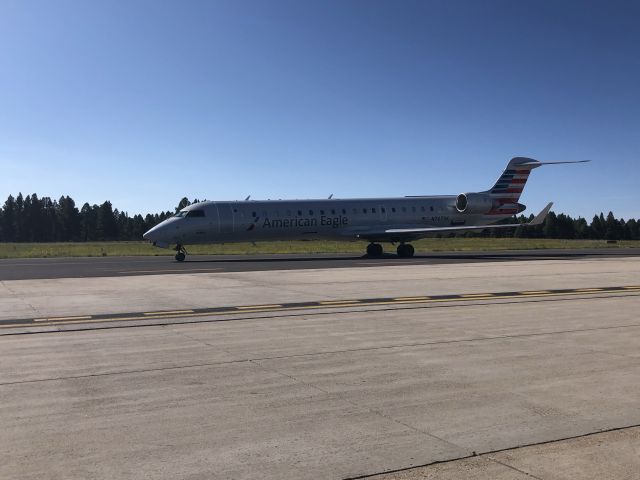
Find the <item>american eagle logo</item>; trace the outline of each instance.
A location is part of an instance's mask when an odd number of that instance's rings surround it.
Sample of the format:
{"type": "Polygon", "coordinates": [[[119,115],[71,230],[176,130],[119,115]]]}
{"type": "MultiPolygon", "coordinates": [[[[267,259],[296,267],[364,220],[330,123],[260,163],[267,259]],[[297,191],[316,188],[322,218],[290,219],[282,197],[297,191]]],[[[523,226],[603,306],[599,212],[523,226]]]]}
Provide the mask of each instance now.
{"type": "Polygon", "coordinates": [[[245,230],[249,231],[254,230],[260,218],[261,217],[255,217],[253,223],[245,230]]]}

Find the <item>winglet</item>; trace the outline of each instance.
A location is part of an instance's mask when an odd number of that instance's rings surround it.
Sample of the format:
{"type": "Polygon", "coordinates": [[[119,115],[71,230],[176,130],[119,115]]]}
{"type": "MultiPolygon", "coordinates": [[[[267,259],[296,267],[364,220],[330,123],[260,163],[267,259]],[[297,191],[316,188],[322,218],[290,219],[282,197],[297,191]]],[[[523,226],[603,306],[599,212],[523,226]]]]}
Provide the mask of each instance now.
{"type": "Polygon", "coordinates": [[[542,224],[547,216],[553,204],[553,202],[551,202],[547,204],[547,205],[532,221],[526,224],[528,226],[534,226],[542,224]]]}

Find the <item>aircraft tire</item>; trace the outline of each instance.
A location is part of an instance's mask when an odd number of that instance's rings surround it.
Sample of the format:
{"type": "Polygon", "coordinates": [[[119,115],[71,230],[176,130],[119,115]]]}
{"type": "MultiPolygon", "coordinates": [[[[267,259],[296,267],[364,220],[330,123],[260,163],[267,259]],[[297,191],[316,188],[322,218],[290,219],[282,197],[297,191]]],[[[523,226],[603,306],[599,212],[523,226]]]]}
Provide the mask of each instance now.
{"type": "Polygon", "coordinates": [[[367,255],[373,257],[381,257],[383,254],[383,248],[380,244],[374,243],[372,243],[367,246],[367,255]]]}
{"type": "Polygon", "coordinates": [[[399,257],[404,258],[409,258],[414,256],[414,251],[415,253],[414,247],[410,244],[400,244],[397,248],[397,253],[399,257]]]}

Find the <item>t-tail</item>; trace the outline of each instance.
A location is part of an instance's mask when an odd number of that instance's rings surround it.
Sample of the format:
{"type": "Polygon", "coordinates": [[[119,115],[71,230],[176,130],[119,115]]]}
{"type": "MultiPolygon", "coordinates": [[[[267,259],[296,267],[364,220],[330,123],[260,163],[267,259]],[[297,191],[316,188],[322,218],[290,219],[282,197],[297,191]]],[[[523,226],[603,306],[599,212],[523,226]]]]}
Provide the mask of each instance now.
{"type": "Polygon", "coordinates": [[[487,213],[490,215],[510,215],[519,213],[525,210],[526,206],[518,202],[526,183],[532,170],[543,165],[558,164],[581,163],[589,162],[589,160],[550,162],[541,162],[530,158],[522,157],[516,157],[511,159],[503,173],[491,189],[481,193],[490,195],[492,202],[492,209],[487,213]]]}

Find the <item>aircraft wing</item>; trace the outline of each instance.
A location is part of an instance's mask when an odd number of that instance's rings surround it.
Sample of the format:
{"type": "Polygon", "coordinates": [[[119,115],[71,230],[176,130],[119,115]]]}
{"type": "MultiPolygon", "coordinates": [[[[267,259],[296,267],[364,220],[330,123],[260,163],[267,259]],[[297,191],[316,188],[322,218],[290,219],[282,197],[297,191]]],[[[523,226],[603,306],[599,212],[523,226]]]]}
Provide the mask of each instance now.
{"type": "Polygon", "coordinates": [[[536,226],[543,223],[553,204],[551,201],[531,222],[525,223],[501,224],[496,224],[465,226],[437,227],[401,228],[391,228],[387,229],[372,227],[357,227],[353,229],[346,229],[342,231],[342,236],[360,239],[365,239],[371,241],[389,241],[414,240],[428,235],[434,233],[464,231],[469,231],[499,228],[511,228],[525,226],[536,226]]]}
{"type": "Polygon", "coordinates": [[[444,232],[461,231],[480,230],[498,228],[510,228],[524,226],[535,226],[543,223],[554,202],[550,202],[531,222],[526,223],[504,224],[495,224],[471,226],[434,227],[399,229],[389,229],[384,231],[385,234],[405,234],[409,235],[414,234],[422,234],[444,232]]]}

